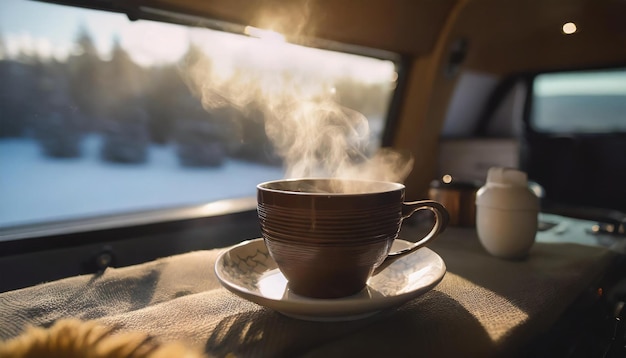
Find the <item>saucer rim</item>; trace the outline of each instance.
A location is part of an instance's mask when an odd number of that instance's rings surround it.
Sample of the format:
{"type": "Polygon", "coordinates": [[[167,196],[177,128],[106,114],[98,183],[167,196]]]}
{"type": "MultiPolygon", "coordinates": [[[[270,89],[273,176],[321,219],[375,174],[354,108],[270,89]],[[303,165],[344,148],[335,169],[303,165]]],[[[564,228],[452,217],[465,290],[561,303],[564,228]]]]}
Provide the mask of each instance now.
{"type": "MultiPolygon", "coordinates": [[[[241,286],[221,276],[220,268],[223,264],[225,256],[240,247],[250,245],[265,245],[263,237],[244,241],[225,250],[218,255],[214,267],[214,273],[223,287],[240,297],[264,307],[272,309],[286,316],[297,319],[315,321],[340,321],[366,318],[385,310],[394,308],[433,289],[444,277],[447,272],[447,268],[444,261],[436,252],[424,247],[414,253],[408,254],[407,258],[419,252],[426,252],[435,259],[441,268],[438,275],[428,284],[400,294],[373,299],[352,296],[333,299],[326,299],[308,298],[302,301],[298,300],[280,299],[271,298],[241,286]]],[[[394,240],[402,245],[409,246],[411,242],[400,239],[394,240]]],[[[263,272],[264,275],[275,271],[282,275],[277,267],[263,272]]],[[[270,260],[275,263],[269,255],[270,260]]]]}

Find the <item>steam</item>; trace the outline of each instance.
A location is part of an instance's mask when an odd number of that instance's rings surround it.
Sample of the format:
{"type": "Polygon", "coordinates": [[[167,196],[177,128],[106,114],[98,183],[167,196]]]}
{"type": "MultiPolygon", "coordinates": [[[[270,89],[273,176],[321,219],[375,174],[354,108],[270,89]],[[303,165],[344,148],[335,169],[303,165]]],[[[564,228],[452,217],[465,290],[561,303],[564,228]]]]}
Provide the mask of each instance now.
{"type": "Polygon", "coordinates": [[[218,63],[215,59],[225,57],[223,53],[208,54],[187,61],[183,69],[185,80],[190,88],[208,110],[231,106],[243,111],[253,108],[263,113],[265,132],[279,156],[283,159],[287,178],[326,177],[402,182],[410,172],[413,164],[412,156],[386,149],[370,153],[370,130],[367,118],[363,114],[338,104],[334,88],[336,79],[328,71],[310,65],[310,61],[304,61],[302,56],[308,49],[279,42],[258,40],[256,46],[238,49],[227,65],[218,63]],[[289,48],[297,48],[298,55],[289,48]]]}

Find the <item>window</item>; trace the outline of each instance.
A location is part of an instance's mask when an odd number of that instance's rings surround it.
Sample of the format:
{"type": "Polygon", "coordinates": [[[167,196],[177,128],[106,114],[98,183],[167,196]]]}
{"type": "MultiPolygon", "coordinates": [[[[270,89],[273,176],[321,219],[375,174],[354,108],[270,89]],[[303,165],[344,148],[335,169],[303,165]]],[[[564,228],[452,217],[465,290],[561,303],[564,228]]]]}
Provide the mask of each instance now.
{"type": "Polygon", "coordinates": [[[615,69],[576,71],[538,74],[532,84],[531,101],[527,119],[528,125],[523,143],[524,162],[529,178],[543,186],[545,193],[543,207],[558,213],[570,213],[573,207],[575,215],[602,221],[612,220],[609,210],[626,211],[626,155],[626,68],[615,69]]]}
{"type": "Polygon", "coordinates": [[[599,133],[626,132],[626,69],[613,69],[615,70],[585,71],[539,74],[536,78],[533,86],[532,109],[530,118],[531,124],[538,131],[561,133],[599,133]]]}
{"type": "Polygon", "coordinates": [[[242,34],[147,20],[130,21],[122,14],[23,0],[0,1],[0,199],[0,228],[61,220],[198,204],[224,199],[253,196],[259,182],[289,176],[315,174],[318,168],[302,167],[302,158],[308,156],[322,164],[328,154],[324,150],[341,141],[340,152],[352,157],[368,156],[378,150],[398,75],[394,59],[383,59],[288,44],[279,34],[247,27],[242,34]],[[309,118],[315,114],[325,127],[312,127],[309,118]],[[315,145],[301,147],[305,138],[317,138],[315,145]]]}

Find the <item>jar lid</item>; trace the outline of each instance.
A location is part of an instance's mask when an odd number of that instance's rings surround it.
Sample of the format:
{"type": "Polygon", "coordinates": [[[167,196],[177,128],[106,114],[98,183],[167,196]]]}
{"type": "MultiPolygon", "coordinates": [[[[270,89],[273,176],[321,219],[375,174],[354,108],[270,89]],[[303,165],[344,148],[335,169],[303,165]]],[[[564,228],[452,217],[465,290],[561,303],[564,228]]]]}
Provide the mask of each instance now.
{"type": "Polygon", "coordinates": [[[512,168],[494,167],[489,169],[486,184],[478,191],[476,199],[476,205],[507,210],[526,210],[539,211],[539,199],[529,187],[526,173],[512,168]]]}
{"type": "Polygon", "coordinates": [[[487,177],[487,184],[497,184],[513,186],[528,186],[527,173],[512,168],[498,167],[494,167],[489,169],[487,177]]]}

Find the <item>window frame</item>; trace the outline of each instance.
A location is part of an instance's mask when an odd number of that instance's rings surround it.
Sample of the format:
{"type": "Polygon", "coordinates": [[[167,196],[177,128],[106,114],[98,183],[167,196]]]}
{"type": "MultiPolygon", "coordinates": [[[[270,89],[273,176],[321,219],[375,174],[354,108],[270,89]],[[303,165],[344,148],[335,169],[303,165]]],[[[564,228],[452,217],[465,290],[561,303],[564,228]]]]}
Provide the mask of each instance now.
{"type": "Polygon", "coordinates": [[[582,132],[560,131],[545,131],[538,128],[534,125],[533,120],[534,88],[534,84],[537,76],[544,74],[552,74],[585,71],[598,71],[620,69],[626,69],[626,63],[618,62],[601,66],[565,68],[556,70],[551,69],[529,72],[524,75],[527,82],[525,105],[523,111],[523,117],[524,130],[526,135],[531,135],[551,137],[560,136],[592,137],[603,136],[626,135],[626,129],[622,132],[582,132]]]}
{"type": "MultiPolygon", "coordinates": [[[[597,71],[626,68],[626,63],[617,62],[599,66],[583,67],[570,67],[558,69],[542,69],[525,74],[528,82],[525,102],[522,116],[523,124],[520,152],[520,168],[529,174],[529,179],[540,182],[533,174],[535,167],[530,161],[531,143],[560,143],[559,147],[562,148],[565,143],[580,145],[584,143],[587,147],[595,143],[614,142],[626,143],[626,132],[601,132],[595,133],[562,131],[558,132],[544,131],[533,126],[532,117],[532,112],[534,100],[533,91],[534,81],[537,75],[548,73],[559,73],[581,71],[597,71]]],[[[611,203],[603,199],[592,204],[567,196],[565,201],[559,194],[556,199],[551,196],[550,190],[546,190],[542,199],[542,211],[555,214],[586,220],[613,223],[619,223],[625,215],[624,210],[613,207],[616,203],[611,203]]],[[[579,188],[588,196],[603,195],[611,186],[605,188],[585,187],[579,188]]],[[[574,162],[580,161],[569,154],[574,162]]],[[[551,181],[555,176],[547,176],[551,181]]]]}
{"type": "MultiPolygon", "coordinates": [[[[210,233],[216,225],[227,226],[237,231],[237,220],[243,219],[258,226],[256,215],[256,197],[252,196],[245,198],[220,200],[203,204],[151,210],[143,210],[116,214],[12,226],[0,228],[0,268],[4,261],[24,255],[62,250],[134,240],[165,232],[174,240],[179,240],[190,232],[200,229],[210,233]],[[216,207],[210,210],[211,204],[216,207]]],[[[132,21],[141,19],[237,33],[242,34],[245,26],[209,19],[204,17],[161,9],[130,5],[124,1],[96,2],[81,0],[35,0],[39,2],[125,14],[132,21]]],[[[390,146],[396,131],[408,78],[408,71],[411,61],[410,57],[404,54],[397,54],[382,50],[324,40],[306,39],[299,45],[393,61],[398,75],[395,89],[390,99],[381,139],[381,147],[390,146]]],[[[247,238],[239,236],[235,240],[225,239],[209,243],[205,240],[201,242],[187,243],[185,247],[191,249],[213,248],[233,244],[247,238]]],[[[165,248],[159,252],[161,256],[174,254],[181,250],[165,248]]],[[[247,239],[255,238],[256,232],[252,229],[247,239]]],[[[144,261],[160,257],[159,256],[144,257],[144,261]]]]}

